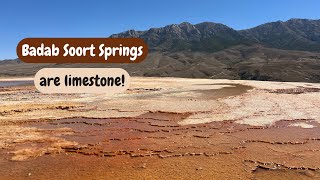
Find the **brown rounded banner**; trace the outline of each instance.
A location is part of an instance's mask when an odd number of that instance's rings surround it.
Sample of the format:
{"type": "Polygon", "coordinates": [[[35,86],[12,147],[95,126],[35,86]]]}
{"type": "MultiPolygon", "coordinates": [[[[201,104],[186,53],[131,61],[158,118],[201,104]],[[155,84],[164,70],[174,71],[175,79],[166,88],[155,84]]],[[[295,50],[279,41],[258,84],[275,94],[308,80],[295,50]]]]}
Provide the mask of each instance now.
{"type": "Polygon", "coordinates": [[[137,38],[26,38],[19,42],[16,50],[19,59],[27,63],[138,63],[144,60],[148,53],[148,48],[143,39],[137,38]]]}

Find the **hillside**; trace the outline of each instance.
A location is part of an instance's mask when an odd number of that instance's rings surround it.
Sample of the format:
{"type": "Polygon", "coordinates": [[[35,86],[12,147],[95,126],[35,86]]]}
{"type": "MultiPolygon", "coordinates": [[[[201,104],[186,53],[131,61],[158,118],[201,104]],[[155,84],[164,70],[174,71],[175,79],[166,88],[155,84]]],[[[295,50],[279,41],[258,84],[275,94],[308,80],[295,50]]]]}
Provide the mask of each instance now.
{"type": "Polygon", "coordinates": [[[292,19],[285,22],[280,21],[269,23],[264,24],[248,30],[239,31],[242,35],[248,38],[264,44],[271,47],[275,48],[295,50],[315,51],[318,52],[320,51],[320,20],[295,19],[292,19]]]}
{"type": "Polygon", "coordinates": [[[237,31],[222,24],[207,22],[193,25],[185,22],[180,24],[169,25],[161,28],[152,28],[146,31],[139,31],[131,30],[117,34],[112,35],[109,37],[136,37],[143,38],[147,43],[150,49],[150,53],[144,62],[137,64],[30,64],[26,64],[18,60],[0,61],[0,76],[32,76],[40,69],[46,67],[120,67],[125,69],[129,72],[131,76],[153,76],[162,77],[166,76],[175,77],[202,78],[215,78],[264,80],[281,81],[293,81],[320,82],[320,20],[291,19],[285,22],[278,21],[261,25],[251,29],[237,31]]]}

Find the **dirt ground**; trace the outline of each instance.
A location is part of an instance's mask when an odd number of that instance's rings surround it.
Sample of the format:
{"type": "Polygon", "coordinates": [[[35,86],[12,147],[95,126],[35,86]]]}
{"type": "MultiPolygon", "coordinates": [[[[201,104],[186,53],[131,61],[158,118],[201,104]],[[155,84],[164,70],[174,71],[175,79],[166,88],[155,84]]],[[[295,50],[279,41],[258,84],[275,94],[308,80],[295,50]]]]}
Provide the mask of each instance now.
{"type": "Polygon", "coordinates": [[[90,94],[41,94],[33,87],[31,79],[0,79],[0,179],[152,179],[320,179],[320,84],[277,82],[169,78],[144,78],[134,77],[128,90],[124,93],[111,96],[90,94]]]}

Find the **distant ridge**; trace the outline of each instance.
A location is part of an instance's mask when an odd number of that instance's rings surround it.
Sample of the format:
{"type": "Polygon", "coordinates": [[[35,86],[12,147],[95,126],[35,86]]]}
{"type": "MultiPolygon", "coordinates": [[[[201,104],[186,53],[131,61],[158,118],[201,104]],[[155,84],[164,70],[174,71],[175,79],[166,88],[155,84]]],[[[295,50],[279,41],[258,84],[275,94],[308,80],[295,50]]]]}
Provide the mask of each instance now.
{"type": "Polygon", "coordinates": [[[280,21],[268,23],[247,30],[239,31],[242,35],[248,38],[253,40],[264,44],[270,47],[282,49],[297,50],[311,51],[320,52],[320,20],[296,19],[291,19],[285,22],[280,21]]]}
{"type": "Polygon", "coordinates": [[[116,34],[111,35],[110,37],[136,37],[143,38],[153,50],[170,51],[179,51],[184,50],[199,51],[214,52],[228,48],[237,45],[244,45],[261,44],[268,47],[291,50],[299,50],[320,52],[320,20],[296,19],[291,19],[284,22],[280,21],[263,24],[259,26],[250,29],[237,31],[223,24],[210,22],[205,22],[193,25],[187,22],[184,22],[180,24],[174,24],[159,28],[154,28],[144,31],[139,31],[131,30],[116,34]]]}
{"type": "Polygon", "coordinates": [[[237,31],[220,23],[205,22],[193,25],[187,22],[179,24],[174,24],[159,28],[154,28],[144,31],[129,30],[118,34],[111,35],[110,37],[136,37],[143,38],[149,46],[150,52],[147,58],[144,62],[137,64],[26,64],[17,59],[13,60],[0,61],[0,76],[33,76],[39,69],[47,67],[115,67],[123,68],[128,71],[131,76],[181,77],[192,78],[233,79],[240,79],[278,81],[320,82],[320,20],[296,19],[291,19],[284,22],[280,21],[268,23],[249,29],[237,31]]]}

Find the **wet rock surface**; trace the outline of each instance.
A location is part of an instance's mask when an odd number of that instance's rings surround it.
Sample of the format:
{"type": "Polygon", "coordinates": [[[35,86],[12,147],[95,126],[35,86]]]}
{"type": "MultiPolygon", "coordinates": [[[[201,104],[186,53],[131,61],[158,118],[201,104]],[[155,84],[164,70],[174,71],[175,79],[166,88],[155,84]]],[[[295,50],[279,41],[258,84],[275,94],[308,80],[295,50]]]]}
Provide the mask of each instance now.
{"type": "MultiPolygon", "coordinates": [[[[68,178],[103,179],[181,179],[185,178],[200,179],[214,177],[220,179],[315,179],[320,178],[320,131],[318,111],[319,111],[319,92],[309,91],[299,94],[289,94],[266,92],[265,84],[249,87],[249,83],[237,82],[245,85],[229,85],[235,82],[223,83],[229,88],[241,89],[223,96],[213,94],[224,88],[199,93],[200,89],[191,86],[186,90],[178,88],[189,85],[166,80],[166,84],[171,83],[170,87],[154,88],[149,87],[149,82],[140,87],[138,83],[124,95],[107,99],[103,99],[85,95],[81,96],[66,95],[67,101],[57,101],[58,97],[39,94],[37,99],[24,95],[27,101],[32,101],[29,106],[23,103],[14,106],[10,100],[0,107],[0,179],[25,179],[26,177],[38,179],[64,179],[68,178]],[[173,101],[176,97],[176,107],[171,107],[175,112],[167,111],[168,107],[162,107],[162,101],[173,101]],[[126,104],[111,105],[124,97],[128,101],[134,101],[126,104]],[[265,102],[259,107],[252,108],[247,99],[254,103],[265,102]],[[289,98],[285,103],[278,100],[284,97],[289,98]],[[187,102],[191,103],[190,107],[179,105],[187,102]],[[128,107],[135,104],[140,111],[128,107]],[[140,100],[145,92],[148,98],[140,100]],[[197,101],[190,101],[186,96],[197,101]],[[268,119],[267,123],[260,118],[268,119]],[[158,102],[158,107],[152,104],[158,102]],[[253,119],[255,123],[247,120],[253,119]],[[202,121],[206,118],[211,120],[202,121]],[[42,100],[38,101],[40,95],[42,100]]],[[[281,89],[299,88],[300,84],[289,84],[281,89]]],[[[269,91],[277,91],[278,85],[270,83],[269,91]]],[[[212,81],[200,86],[212,87],[212,81]]],[[[7,91],[14,96],[15,91],[7,91]]]]}

